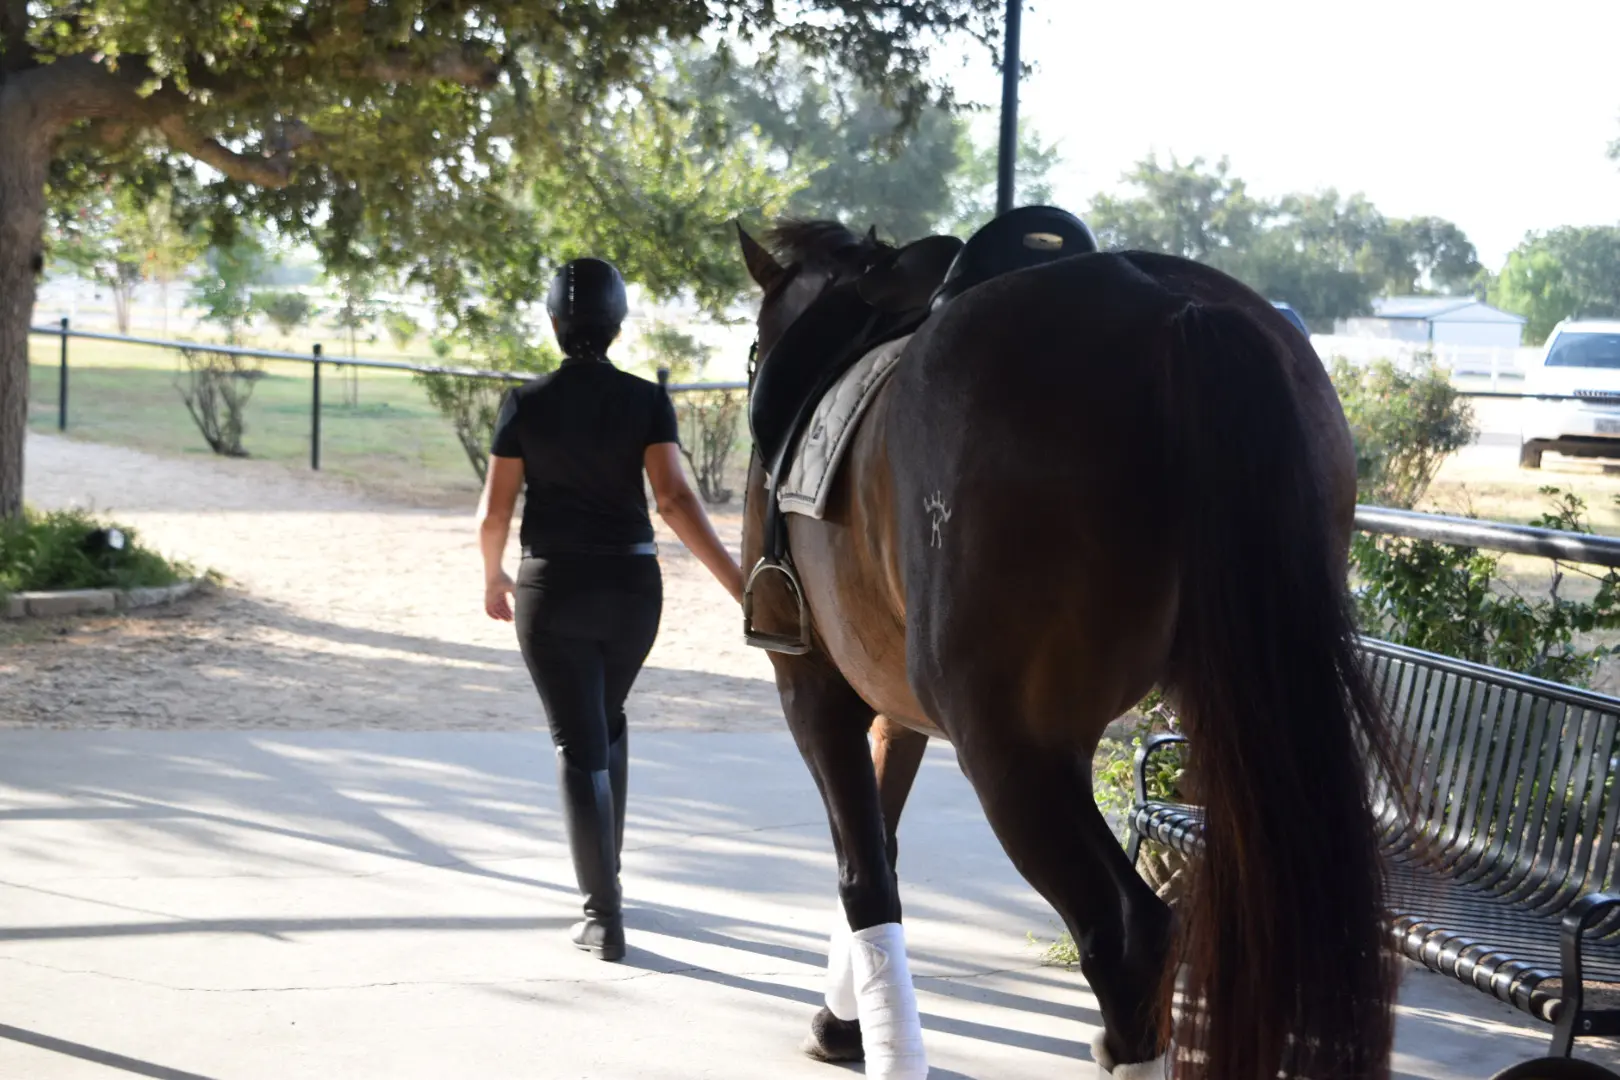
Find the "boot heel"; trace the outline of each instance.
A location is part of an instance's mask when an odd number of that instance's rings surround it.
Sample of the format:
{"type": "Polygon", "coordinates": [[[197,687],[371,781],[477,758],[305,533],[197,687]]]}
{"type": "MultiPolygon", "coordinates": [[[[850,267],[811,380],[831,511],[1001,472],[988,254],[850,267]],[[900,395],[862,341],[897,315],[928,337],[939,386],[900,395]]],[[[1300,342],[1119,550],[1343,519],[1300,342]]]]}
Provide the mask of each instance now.
{"type": "Polygon", "coordinates": [[[587,919],[573,925],[571,939],[575,947],[587,952],[604,961],[615,962],[622,960],[626,952],[625,936],[622,920],[618,919],[602,921],[587,919]]]}

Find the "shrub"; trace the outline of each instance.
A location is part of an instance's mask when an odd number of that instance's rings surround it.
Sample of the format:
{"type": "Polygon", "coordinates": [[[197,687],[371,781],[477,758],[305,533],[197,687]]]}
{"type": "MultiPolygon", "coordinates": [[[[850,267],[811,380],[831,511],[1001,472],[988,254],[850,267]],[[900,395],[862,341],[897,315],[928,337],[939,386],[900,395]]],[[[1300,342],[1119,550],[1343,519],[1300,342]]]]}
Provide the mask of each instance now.
{"type": "Polygon", "coordinates": [[[290,336],[294,330],[303,325],[315,314],[315,307],[309,298],[300,292],[276,290],[256,293],[253,297],[253,306],[267,317],[284,338],[290,336]]]}
{"type": "Polygon", "coordinates": [[[1386,358],[1360,368],[1339,357],[1329,369],[1355,442],[1360,502],[1409,510],[1420,500],[1446,458],[1472,442],[1476,434],[1472,407],[1451,384],[1447,373],[1425,355],[1402,368],[1386,358]]]}
{"type": "MultiPolygon", "coordinates": [[[[456,435],[480,483],[484,482],[487,473],[490,442],[504,397],[514,386],[510,380],[464,376],[441,371],[414,374],[414,379],[424,388],[431,403],[451,421],[456,435]]],[[[478,335],[474,343],[482,355],[482,365],[486,370],[524,372],[537,375],[555,369],[561,358],[548,343],[530,343],[515,324],[508,324],[478,335]]],[[[450,356],[453,347],[446,339],[434,338],[431,345],[441,362],[450,356]]]]}
{"type": "Polygon", "coordinates": [[[173,584],[194,573],[188,565],[171,563],[140,545],[134,529],[98,522],[84,511],[39,512],[29,509],[18,519],[0,520],[0,595],[18,591],[100,588],[138,588],[173,584]]]}
{"type": "Polygon", "coordinates": [[[396,310],[388,310],[382,317],[383,325],[397,351],[403,353],[421,332],[421,325],[407,313],[396,310]]]}
{"type": "Polygon", "coordinates": [[[747,398],[743,390],[684,391],[675,397],[675,405],[681,433],[681,447],[701,496],[707,504],[718,505],[729,502],[735,492],[725,486],[726,472],[735,448],[747,398]]]}
{"type": "MultiPolygon", "coordinates": [[[[727,503],[735,493],[724,485],[726,472],[734,451],[747,398],[742,391],[682,391],[674,401],[680,425],[682,450],[703,500],[712,505],[727,503]]],[[[656,365],[669,371],[672,383],[701,382],[714,350],[693,336],[661,322],[647,331],[641,341],[656,365]]]]}
{"type": "Polygon", "coordinates": [[[176,377],[176,387],[206,442],[215,453],[229,457],[248,457],[243,441],[245,408],[263,371],[258,359],[199,349],[182,349],[182,369],[176,377]]]}
{"type": "Polygon", "coordinates": [[[203,320],[214,323],[225,330],[227,344],[237,344],[254,311],[252,285],[259,280],[266,268],[266,252],[260,240],[250,232],[241,232],[227,245],[215,247],[209,252],[205,267],[196,280],[190,304],[201,311],[203,320]]]}
{"type": "MultiPolygon", "coordinates": [[[[1358,614],[1363,630],[1396,643],[1576,686],[1587,686],[1599,660],[1613,650],[1607,647],[1581,648],[1574,640],[1576,634],[1620,627],[1620,572],[1597,573],[1553,559],[1545,593],[1528,596],[1501,579],[1498,556],[1472,549],[1394,537],[1357,535],[1353,546],[1358,614]],[[1574,600],[1561,593],[1568,573],[1594,578],[1598,585],[1592,600],[1574,600]]],[[[1554,500],[1550,510],[1530,524],[1574,532],[1590,532],[1583,499],[1554,487],[1542,487],[1541,492],[1554,500]]]]}

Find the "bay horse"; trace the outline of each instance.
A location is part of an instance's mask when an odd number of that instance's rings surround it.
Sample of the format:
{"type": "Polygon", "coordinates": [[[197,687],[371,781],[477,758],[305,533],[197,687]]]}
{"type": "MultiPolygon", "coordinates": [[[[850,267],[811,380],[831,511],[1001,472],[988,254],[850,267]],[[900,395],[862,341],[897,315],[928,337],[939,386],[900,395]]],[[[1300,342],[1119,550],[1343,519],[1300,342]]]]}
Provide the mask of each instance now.
{"type": "MultiPolygon", "coordinates": [[[[1382,886],[1368,766],[1387,761],[1387,729],[1358,662],[1345,578],[1356,486],[1352,441],[1333,387],[1312,347],[1266,300],[1224,273],[1181,258],[1132,252],[1081,254],[999,276],[964,293],[924,322],[859,424],[823,520],[789,514],[786,540],[811,613],[813,648],[804,655],[771,654],[787,724],[825,802],[837,859],[842,915],[830,941],[827,995],[804,1049],[827,1061],[865,1057],[868,1076],[912,1080],[928,1073],[906,956],[896,867],[898,821],[929,737],[947,738],[1012,863],[1069,927],[1105,1025],[1092,1050],[1103,1075],[1252,1080],[1280,1075],[1363,1079],[1388,1075],[1395,971],[1381,947],[1382,886]],[[1090,762],[1106,726],[1159,685],[1168,694],[1194,744],[1207,848],[1174,915],[1132,868],[1092,797],[1090,762]]],[[[763,291],[756,346],[767,365],[773,344],[826,291],[852,282],[892,247],[828,221],[782,224],[760,244],[738,227],[746,268],[763,291]]],[[[747,485],[744,565],[761,557],[767,474],[756,452],[747,485]]],[[[784,588],[757,597],[756,620],[793,626],[798,611],[784,588]]]]}

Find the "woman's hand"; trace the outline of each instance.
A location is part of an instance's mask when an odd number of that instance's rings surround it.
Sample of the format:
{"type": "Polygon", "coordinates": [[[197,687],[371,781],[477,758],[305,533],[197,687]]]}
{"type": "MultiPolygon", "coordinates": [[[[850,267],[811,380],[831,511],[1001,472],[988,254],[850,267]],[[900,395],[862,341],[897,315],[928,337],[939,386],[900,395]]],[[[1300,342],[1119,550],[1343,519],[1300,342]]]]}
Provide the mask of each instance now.
{"type": "Polygon", "coordinates": [[[503,571],[499,571],[496,576],[487,581],[485,593],[485,611],[489,618],[500,621],[511,622],[514,618],[511,600],[515,587],[512,578],[503,571]]]}

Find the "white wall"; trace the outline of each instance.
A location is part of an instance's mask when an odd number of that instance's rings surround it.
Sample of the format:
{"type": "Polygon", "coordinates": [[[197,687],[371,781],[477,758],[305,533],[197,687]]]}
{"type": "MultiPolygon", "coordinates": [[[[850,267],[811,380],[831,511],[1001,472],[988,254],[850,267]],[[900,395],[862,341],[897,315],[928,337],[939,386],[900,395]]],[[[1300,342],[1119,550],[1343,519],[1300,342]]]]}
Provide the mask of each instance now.
{"type": "Polygon", "coordinates": [[[1522,324],[1506,322],[1454,322],[1442,320],[1433,324],[1433,339],[1436,344],[1491,348],[1516,348],[1521,344],[1522,324]]]}
{"type": "Polygon", "coordinates": [[[1357,337],[1422,343],[1428,341],[1428,323],[1415,320],[1396,320],[1365,316],[1337,321],[1335,336],[1357,337]]]}

